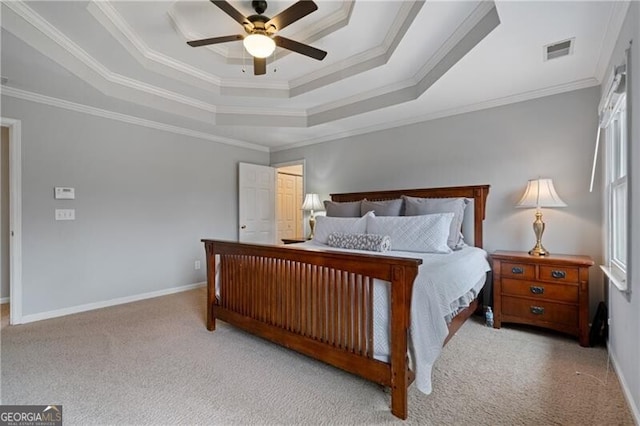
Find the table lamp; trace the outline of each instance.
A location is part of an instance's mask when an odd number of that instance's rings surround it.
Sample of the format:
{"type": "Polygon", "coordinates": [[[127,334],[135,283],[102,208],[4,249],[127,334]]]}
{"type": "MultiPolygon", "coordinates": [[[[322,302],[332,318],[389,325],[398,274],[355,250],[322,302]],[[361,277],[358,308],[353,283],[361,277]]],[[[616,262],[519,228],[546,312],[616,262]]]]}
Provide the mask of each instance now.
{"type": "Polygon", "coordinates": [[[310,229],[310,233],[308,239],[313,239],[314,235],[315,219],[314,214],[314,210],[323,210],[324,206],[319,197],[318,194],[312,193],[307,193],[305,197],[304,201],[301,207],[302,210],[306,211],[310,211],[309,222],[310,229]]]}
{"type": "Polygon", "coordinates": [[[544,256],[550,254],[543,246],[541,242],[542,236],[545,229],[545,224],[542,220],[542,215],[541,208],[554,207],[566,207],[567,205],[559,197],[554,187],[552,179],[540,179],[535,179],[529,180],[524,194],[520,200],[516,205],[517,208],[536,208],[535,219],[533,223],[533,228],[536,238],[536,245],[528,253],[533,256],[544,256]]]}

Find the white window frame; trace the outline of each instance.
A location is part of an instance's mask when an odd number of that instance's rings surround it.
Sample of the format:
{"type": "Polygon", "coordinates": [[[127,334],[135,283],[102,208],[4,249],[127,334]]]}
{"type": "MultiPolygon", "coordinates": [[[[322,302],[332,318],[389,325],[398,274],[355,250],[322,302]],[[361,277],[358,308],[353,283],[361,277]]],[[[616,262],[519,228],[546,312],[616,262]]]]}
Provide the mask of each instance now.
{"type": "Polygon", "coordinates": [[[605,189],[606,225],[605,229],[606,237],[605,254],[606,264],[601,267],[611,282],[621,291],[628,291],[627,283],[629,251],[629,226],[628,165],[629,161],[628,126],[627,122],[628,118],[627,110],[626,93],[623,93],[609,105],[604,106],[610,109],[609,120],[604,124],[606,149],[605,153],[605,189]]]}

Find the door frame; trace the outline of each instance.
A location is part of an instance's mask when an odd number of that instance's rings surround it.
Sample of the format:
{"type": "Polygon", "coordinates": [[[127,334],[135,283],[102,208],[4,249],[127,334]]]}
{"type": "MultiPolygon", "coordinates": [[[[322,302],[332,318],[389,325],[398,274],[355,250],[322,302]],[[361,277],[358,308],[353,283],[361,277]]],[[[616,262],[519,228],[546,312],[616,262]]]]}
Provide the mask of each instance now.
{"type": "Polygon", "coordinates": [[[21,121],[15,119],[0,117],[0,126],[9,128],[9,199],[10,245],[9,249],[10,279],[10,325],[22,324],[22,241],[21,234],[22,224],[21,217],[22,206],[21,201],[22,197],[21,186],[21,121]]]}
{"type": "MultiPolygon", "coordinates": [[[[302,165],[302,178],[303,198],[307,191],[306,188],[306,159],[297,159],[299,160],[294,160],[283,162],[276,163],[272,163],[270,166],[276,169],[276,176],[277,174],[277,168],[298,165],[302,165]]],[[[309,230],[308,227],[308,222],[306,219],[306,215],[303,214],[303,235],[308,235],[309,230]]],[[[277,190],[275,195],[276,199],[275,201],[277,204],[277,190]]],[[[277,216],[276,218],[276,229],[277,227],[277,216]]]]}

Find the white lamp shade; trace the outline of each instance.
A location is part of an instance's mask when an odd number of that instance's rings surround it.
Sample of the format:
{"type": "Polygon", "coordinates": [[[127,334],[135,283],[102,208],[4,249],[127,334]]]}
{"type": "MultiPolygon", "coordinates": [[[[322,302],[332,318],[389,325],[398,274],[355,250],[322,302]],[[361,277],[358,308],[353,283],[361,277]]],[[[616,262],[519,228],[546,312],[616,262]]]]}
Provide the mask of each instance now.
{"type": "Polygon", "coordinates": [[[323,204],[319,198],[318,194],[312,193],[307,193],[305,197],[304,201],[300,209],[307,211],[312,210],[318,211],[316,210],[323,210],[324,208],[323,204]]]}
{"type": "Polygon", "coordinates": [[[552,179],[533,179],[528,181],[527,187],[524,194],[520,200],[516,205],[517,208],[566,207],[567,206],[558,195],[554,187],[552,179]]]}
{"type": "Polygon", "coordinates": [[[276,45],[272,38],[262,34],[251,34],[244,38],[243,44],[246,50],[253,56],[259,58],[265,58],[269,56],[275,51],[276,45]]]}

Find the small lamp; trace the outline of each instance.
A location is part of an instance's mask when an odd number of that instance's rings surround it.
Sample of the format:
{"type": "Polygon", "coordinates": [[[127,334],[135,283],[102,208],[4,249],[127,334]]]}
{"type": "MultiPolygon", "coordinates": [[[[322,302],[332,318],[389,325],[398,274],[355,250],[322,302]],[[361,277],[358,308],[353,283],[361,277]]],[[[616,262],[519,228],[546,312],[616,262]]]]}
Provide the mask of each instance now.
{"type": "Polygon", "coordinates": [[[529,180],[524,194],[520,200],[516,205],[517,208],[536,208],[535,219],[533,224],[533,228],[536,238],[536,245],[529,252],[530,255],[537,256],[544,256],[550,253],[542,246],[541,239],[545,228],[545,224],[542,220],[542,214],[539,208],[546,207],[566,207],[567,205],[561,200],[556,191],[553,184],[552,179],[540,179],[535,179],[529,180]]]}
{"type": "Polygon", "coordinates": [[[313,239],[314,235],[315,219],[314,214],[314,210],[323,210],[323,205],[319,198],[318,194],[312,193],[307,193],[305,197],[304,201],[301,207],[302,210],[306,211],[310,211],[309,222],[310,230],[310,234],[308,239],[313,239]]]}

